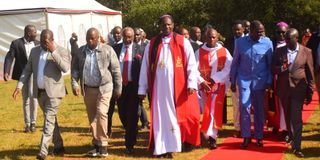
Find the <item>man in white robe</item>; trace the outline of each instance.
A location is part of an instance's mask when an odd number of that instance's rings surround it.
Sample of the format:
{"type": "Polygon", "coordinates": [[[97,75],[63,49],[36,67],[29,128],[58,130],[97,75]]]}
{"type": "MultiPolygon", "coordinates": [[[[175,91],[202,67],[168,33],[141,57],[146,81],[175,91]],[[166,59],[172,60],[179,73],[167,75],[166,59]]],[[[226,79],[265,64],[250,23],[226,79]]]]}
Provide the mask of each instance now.
{"type": "Polygon", "coordinates": [[[197,78],[199,74],[197,70],[197,66],[193,50],[189,41],[182,36],[172,32],[174,24],[171,15],[165,15],[161,17],[159,22],[162,33],[152,39],[146,47],[141,67],[138,93],[140,98],[144,98],[146,94],[151,94],[151,101],[150,99],[151,110],[150,147],[154,148],[154,155],[159,156],[172,157],[171,152],[181,152],[183,142],[187,142],[194,145],[199,145],[200,143],[199,126],[200,112],[198,105],[188,105],[191,99],[197,100],[196,90],[197,88],[197,78]],[[188,126],[189,121],[196,119],[195,126],[188,126]],[[194,108],[193,110],[189,109],[190,107],[194,108]]]}
{"type": "Polygon", "coordinates": [[[210,149],[214,149],[217,148],[216,142],[218,135],[218,130],[222,128],[224,100],[225,94],[228,87],[227,83],[229,80],[229,74],[232,61],[232,57],[228,50],[218,43],[219,34],[216,30],[211,28],[206,31],[206,42],[200,49],[196,51],[196,59],[198,60],[201,77],[198,78],[201,83],[201,96],[203,100],[204,111],[201,129],[203,133],[205,138],[208,139],[210,149]],[[204,85],[204,84],[208,84],[208,87],[204,85]]]}

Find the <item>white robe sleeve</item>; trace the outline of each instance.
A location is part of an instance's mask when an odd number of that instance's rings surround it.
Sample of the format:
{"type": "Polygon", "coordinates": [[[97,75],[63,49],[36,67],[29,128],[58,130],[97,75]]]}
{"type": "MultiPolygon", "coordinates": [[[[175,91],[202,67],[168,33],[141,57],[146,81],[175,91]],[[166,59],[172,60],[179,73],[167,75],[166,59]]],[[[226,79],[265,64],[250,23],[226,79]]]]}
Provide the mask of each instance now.
{"type": "Polygon", "coordinates": [[[188,83],[188,88],[198,89],[197,88],[197,81],[200,74],[198,70],[198,66],[196,61],[193,49],[191,45],[190,41],[184,38],[184,48],[186,55],[187,61],[187,65],[188,83]]]}
{"type": "Polygon", "coordinates": [[[228,50],[226,48],[226,58],[227,56],[224,68],[220,71],[217,71],[218,60],[216,59],[212,64],[212,68],[211,77],[215,82],[216,83],[227,83],[225,82],[229,81],[229,75],[231,67],[232,59],[232,57],[228,50]]]}
{"type": "MultiPolygon", "coordinates": [[[[200,69],[199,66],[199,52],[200,54],[199,48],[195,53],[195,57],[197,64],[197,68],[200,69]]],[[[201,76],[200,72],[198,69],[199,73],[197,80],[198,85],[202,83],[204,80],[201,76]]]]}
{"type": "Polygon", "coordinates": [[[148,67],[149,61],[148,63],[149,57],[148,59],[149,55],[148,56],[149,52],[150,43],[148,43],[145,49],[144,54],[142,61],[140,72],[139,80],[139,84],[138,95],[145,95],[147,94],[148,86],[148,67]]]}

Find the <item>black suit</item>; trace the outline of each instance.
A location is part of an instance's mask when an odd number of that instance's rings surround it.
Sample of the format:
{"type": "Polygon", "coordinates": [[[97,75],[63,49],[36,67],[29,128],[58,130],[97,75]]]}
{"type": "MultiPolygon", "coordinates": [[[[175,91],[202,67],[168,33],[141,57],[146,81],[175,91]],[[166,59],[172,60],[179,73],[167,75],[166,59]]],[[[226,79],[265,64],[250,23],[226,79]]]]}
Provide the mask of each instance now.
{"type": "MultiPolygon", "coordinates": [[[[10,72],[13,60],[15,59],[15,63],[13,69],[12,75],[12,79],[17,80],[19,80],[20,77],[24,68],[28,61],[25,46],[24,37],[22,37],[11,42],[10,49],[6,55],[4,65],[4,74],[6,73],[10,74],[10,72]]],[[[35,46],[39,44],[39,41],[35,40],[37,41],[34,41],[35,46]]]]}
{"type": "Polygon", "coordinates": [[[227,48],[231,55],[233,56],[234,46],[235,41],[234,43],[235,39],[234,38],[236,37],[232,36],[230,37],[225,40],[224,47],[227,48]]]}
{"type": "Polygon", "coordinates": [[[317,32],[313,34],[312,35],[309,40],[306,46],[307,47],[311,49],[312,51],[313,60],[314,68],[317,72],[319,69],[317,62],[316,62],[318,57],[317,52],[318,46],[319,48],[320,36],[320,32],[317,32]]]}
{"type": "MultiPolygon", "coordinates": [[[[135,43],[133,43],[132,48],[132,53],[131,74],[132,80],[125,86],[123,85],[121,97],[117,100],[119,116],[122,123],[126,131],[125,132],[125,142],[126,148],[133,148],[136,142],[137,131],[138,119],[138,108],[139,104],[138,91],[138,86],[140,71],[141,61],[142,55],[141,50],[139,45],[135,43]],[[136,58],[139,56],[141,58],[136,58]]],[[[122,43],[112,46],[115,51],[119,59],[122,49],[123,43],[122,43]]],[[[114,101],[112,105],[112,103],[110,104],[110,108],[114,108],[114,101]]],[[[108,116],[111,114],[109,111],[108,116]]]]}
{"type": "Polygon", "coordinates": [[[201,46],[196,43],[191,41],[190,41],[192,47],[195,53],[200,47],[201,46]]]}
{"type": "Polygon", "coordinates": [[[320,63],[320,62],[317,62],[318,57],[317,52],[317,50],[319,46],[320,40],[320,32],[313,33],[309,40],[306,46],[307,47],[311,49],[312,51],[314,70],[315,81],[317,90],[319,97],[319,102],[320,100],[320,68],[318,63],[320,63]]]}

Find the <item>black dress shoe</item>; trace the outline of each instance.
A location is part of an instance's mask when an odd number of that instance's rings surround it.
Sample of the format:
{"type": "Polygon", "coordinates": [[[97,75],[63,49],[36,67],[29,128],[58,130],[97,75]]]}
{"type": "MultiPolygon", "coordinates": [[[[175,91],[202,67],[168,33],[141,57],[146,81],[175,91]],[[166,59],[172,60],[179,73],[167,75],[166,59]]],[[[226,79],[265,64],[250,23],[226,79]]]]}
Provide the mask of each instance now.
{"type": "Polygon", "coordinates": [[[60,147],[58,148],[54,148],[52,154],[55,155],[59,155],[64,154],[65,150],[65,148],[64,147],[60,147]]]}
{"type": "Polygon", "coordinates": [[[274,134],[278,134],[279,133],[279,129],[274,127],[272,130],[273,135],[274,134]]]}
{"type": "Polygon", "coordinates": [[[173,157],[172,153],[167,153],[163,155],[163,158],[167,158],[172,159],[173,157]]]}
{"type": "Polygon", "coordinates": [[[44,155],[40,153],[38,155],[37,153],[36,159],[41,160],[45,160],[46,159],[46,155],[44,155]]]}
{"type": "Polygon", "coordinates": [[[245,138],[244,137],[243,142],[240,146],[242,149],[246,149],[251,142],[251,138],[245,138]]]}
{"type": "Polygon", "coordinates": [[[133,154],[133,148],[128,148],[130,147],[126,148],[125,153],[130,155],[133,154]]]}
{"type": "Polygon", "coordinates": [[[257,139],[256,144],[258,147],[263,147],[263,143],[262,139],[257,139]]]}
{"type": "Polygon", "coordinates": [[[294,150],[294,152],[293,152],[296,157],[303,158],[304,156],[304,154],[300,151],[302,150],[294,150]]]}
{"type": "Polygon", "coordinates": [[[189,152],[193,150],[193,146],[189,143],[188,142],[184,142],[182,146],[182,152],[189,152]]]}
{"type": "Polygon", "coordinates": [[[214,138],[210,137],[209,138],[209,149],[212,150],[217,148],[216,140],[214,138]]]}

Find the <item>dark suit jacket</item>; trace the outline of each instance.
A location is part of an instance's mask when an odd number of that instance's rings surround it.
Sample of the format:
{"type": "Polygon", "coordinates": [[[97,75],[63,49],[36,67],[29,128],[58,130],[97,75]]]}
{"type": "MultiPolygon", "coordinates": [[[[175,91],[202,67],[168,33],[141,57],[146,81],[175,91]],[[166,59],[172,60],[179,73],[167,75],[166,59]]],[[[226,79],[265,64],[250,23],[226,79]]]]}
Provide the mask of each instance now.
{"type": "Polygon", "coordinates": [[[320,39],[320,35],[319,35],[320,33],[318,32],[317,32],[313,34],[312,35],[309,40],[306,46],[307,47],[311,49],[312,51],[313,60],[315,69],[315,70],[319,71],[317,70],[319,69],[316,62],[318,56],[317,53],[317,49],[319,45],[320,39]]]}
{"type": "Polygon", "coordinates": [[[224,47],[227,48],[231,55],[233,56],[234,46],[234,40],[235,42],[234,36],[232,36],[230,37],[225,40],[224,47]]]}
{"type": "Polygon", "coordinates": [[[306,96],[305,98],[312,98],[314,84],[313,63],[311,52],[311,50],[299,44],[299,50],[296,58],[293,64],[291,71],[287,70],[283,71],[281,69],[282,63],[283,65],[284,60],[287,60],[287,48],[286,46],[276,49],[273,57],[273,61],[272,65],[273,73],[278,75],[277,84],[277,91],[276,91],[280,98],[285,98],[289,93],[293,91],[296,93],[308,93],[300,96],[306,96]]]}
{"type": "MultiPolygon", "coordinates": [[[[20,38],[13,41],[12,42],[10,46],[10,49],[6,55],[4,65],[4,73],[9,73],[10,75],[10,72],[13,60],[15,59],[15,63],[13,68],[12,79],[16,80],[20,80],[19,79],[24,68],[27,63],[27,57],[24,40],[24,36],[20,38]]],[[[36,47],[39,43],[39,41],[35,40],[34,43],[36,47]]]]}
{"type": "Polygon", "coordinates": [[[190,41],[192,47],[195,53],[200,47],[200,45],[196,44],[198,43],[192,42],[190,41]]]}
{"type": "MultiPolygon", "coordinates": [[[[138,85],[139,81],[140,69],[143,53],[141,53],[140,45],[133,43],[132,50],[132,58],[133,58],[132,62],[131,71],[132,83],[133,81],[134,88],[137,92],[138,88],[138,85]],[[140,57],[140,59],[138,58],[136,57],[140,57]]],[[[121,44],[116,44],[112,46],[117,55],[118,59],[120,59],[119,58],[123,44],[124,43],[119,43],[121,44]]]]}

